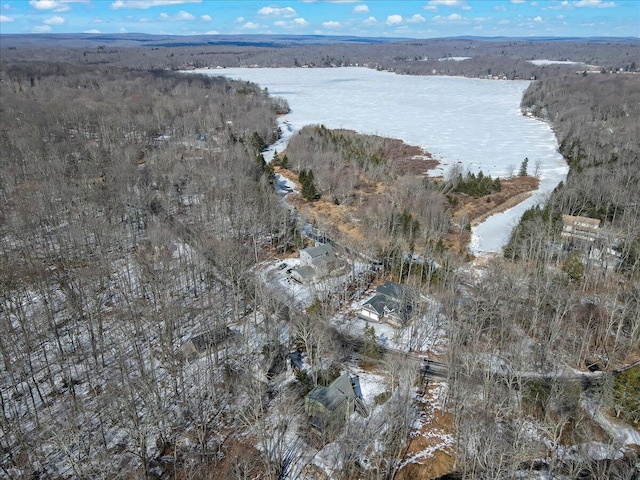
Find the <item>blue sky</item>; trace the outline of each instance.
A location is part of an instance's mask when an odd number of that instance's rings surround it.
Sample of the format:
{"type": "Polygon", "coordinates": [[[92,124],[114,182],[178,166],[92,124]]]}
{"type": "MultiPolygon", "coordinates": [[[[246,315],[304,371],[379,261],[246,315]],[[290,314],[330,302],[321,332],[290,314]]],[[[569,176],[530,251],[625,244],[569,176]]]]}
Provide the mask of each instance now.
{"type": "Polygon", "coordinates": [[[274,2],[247,0],[0,0],[0,33],[140,33],[185,35],[200,34],[306,34],[402,37],[423,38],[466,35],[487,36],[640,36],[640,0],[388,0],[353,1],[349,0],[307,0],[274,2]]]}

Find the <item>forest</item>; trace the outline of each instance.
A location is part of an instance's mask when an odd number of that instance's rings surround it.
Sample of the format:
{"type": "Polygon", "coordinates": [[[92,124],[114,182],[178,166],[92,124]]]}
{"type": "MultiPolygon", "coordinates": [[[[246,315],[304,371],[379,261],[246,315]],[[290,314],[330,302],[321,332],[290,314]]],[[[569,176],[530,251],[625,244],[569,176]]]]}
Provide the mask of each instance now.
{"type": "Polygon", "coordinates": [[[3,47],[0,68],[0,375],[0,478],[300,479],[507,479],[511,478],[630,479],[638,478],[640,428],[640,213],[638,156],[640,79],[623,44],[495,42],[485,44],[487,59],[443,63],[441,74],[485,76],[488,69],[523,78],[538,77],[523,95],[522,110],[551,124],[571,173],[543,205],[526,212],[502,255],[478,260],[445,239],[469,226],[455,223],[456,202],[469,197],[488,204],[509,180],[455,172],[438,182],[423,176],[433,159],[425,152],[392,139],[311,125],[296,134],[285,150],[265,160],[262,150],[280,137],[277,118],[288,111],[288,104],[252,83],[175,72],[170,69],[229,61],[228,65],[342,64],[365,63],[407,74],[429,73],[436,64],[416,57],[462,56],[477,40],[391,42],[380,45],[311,45],[275,49],[237,46],[126,46],[54,48],[55,54],[32,46],[3,47]],[[309,412],[310,394],[333,388],[347,373],[354,379],[355,407],[331,429],[321,427],[309,412]],[[337,257],[311,286],[293,281],[286,273],[314,249],[318,240],[337,257]],[[544,55],[608,65],[604,72],[577,74],[560,66],[538,67],[523,60],[544,55]],[[564,235],[564,216],[588,217],[601,223],[597,237],[586,241],[564,235]],[[374,298],[401,314],[395,325],[363,321],[361,307],[375,305],[374,298]],[[278,194],[276,184],[284,177],[301,193],[278,194]]]}

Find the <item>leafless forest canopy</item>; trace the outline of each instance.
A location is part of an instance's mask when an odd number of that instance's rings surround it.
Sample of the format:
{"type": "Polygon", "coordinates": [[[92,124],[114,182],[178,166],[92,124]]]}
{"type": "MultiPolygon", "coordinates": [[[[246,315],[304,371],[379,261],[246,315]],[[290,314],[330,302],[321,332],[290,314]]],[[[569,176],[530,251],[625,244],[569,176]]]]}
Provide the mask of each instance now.
{"type": "Polygon", "coordinates": [[[628,446],[622,437],[640,426],[639,368],[624,370],[640,356],[640,147],[640,80],[637,42],[431,40],[381,43],[263,47],[235,45],[143,46],[108,42],[49,48],[2,39],[0,84],[0,477],[12,478],[341,479],[425,479],[448,473],[464,479],[552,478],[633,480],[638,474],[638,446],[628,446]],[[395,161],[396,144],[382,138],[313,126],[305,128],[273,163],[316,184],[295,215],[274,188],[274,171],[259,152],[279,137],[276,116],[287,111],[286,101],[272,98],[258,85],[170,71],[194,66],[328,66],[358,63],[408,74],[503,75],[540,78],[524,93],[522,108],[551,123],[571,172],[545,205],[528,211],[513,233],[504,255],[478,266],[463,252],[448,250],[440,240],[453,229],[445,182],[434,183],[395,161]],[[411,357],[379,345],[375,333],[346,334],[333,320],[353,314],[344,310],[371,286],[392,279],[415,290],[412,322],[397,331],[409,339],[406,347],[430,355],[422,340],[440,331],[447,346],[438,358],[446,368],[437,417],[452,439],[441,465],[412,463],[417,425],[424,423],[429,382],[411,357]],[[299,304],[276,288],[263,271],[268,262],[289,260],[310,242],[302,230],[322,200],[348,212],[348,221],[365,227],[363,238],[331,231],[347,282],[334,291],[318,289],[311,305],[299,304]],[[318,385],[326,385],[353,364],[385,380],[385,392],[368,401],[370,417],[349,420],[347,429],[317,438],[304,412],[305,394],[318,385]],[[565,240],[561,234],[563,213],[600,219],[603,227],[594,241],[565,240]],[[534,58],[571,59],[623,72],[576,74],[576,66],[537,67],[525,61],[534,58]],[[304,355],[309,374],[284,373],[284,358],[293,349],[304,355]],[[206,331],[206,347],[194,362],[191,340],[206,331]],[[595,441],[608,453],[603,461],[589,454],[586,446],[595,441]],[[437,61],[446,56],[474,56],[469,61],[437,61]],[[369,262],[376,268],[358,271],[355,265],[369,262]],[[313,464],[321,455],[326,469],[313,464]]]}
{"type": "Polygon", "coordinates": [[[274,67],[312,66],[321,67],[361,65],[407,74],[428,75],[459,75],[472,76],[503,75],[509,78],[540,78],[587,69],[591,66],[613,70],[635,70],[640,68],[639,43],[637,39],[570,39],[553,41],[541,39],[466,39],[462,38],[392,41],[381,39],[366,39],[350,38],[348,42],[338,43],[330,37],[305,37],[299,42],[292,42],[290,37],[265,36],[211,37],[164,37],[125,35],[101,36],[76,36],[42,35],[38,36],[4,35],[2,48],[4,58],[44,60],[54,59],[77,64],[110,64],[143,69],[164,68],[245,67],[249,66],[274,67]],[[528,61],[533,59],[566,60],[585,64],[536,66],[528,61]],[[471,57],[463,61],[439,61],[449,57],[471,57]]]}

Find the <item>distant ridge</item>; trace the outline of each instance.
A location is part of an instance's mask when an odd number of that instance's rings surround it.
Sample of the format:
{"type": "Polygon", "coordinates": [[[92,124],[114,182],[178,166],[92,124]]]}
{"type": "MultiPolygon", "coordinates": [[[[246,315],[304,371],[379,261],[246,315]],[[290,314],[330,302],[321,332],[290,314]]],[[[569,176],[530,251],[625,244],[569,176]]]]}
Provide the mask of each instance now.
{"type": "MultiPolygon", "coordinates": [[[[565,41],[593,43],[598,42],[621,42],[640,43],[640,37],[562,37],[546,36],[524,37],[492,36],[493,37],[473,36],[459,36],[457,37],[447,37],[447,39],[453,40],[458,39],[480,41],[528,41],[532,42],[545,41],[565,41]]],[[[444,37],[440,37],[438,38],[445,39],[444,37]]]]}
{"type": "Polygon", "coordinates": [[[376,44],[383,43],[401,42],[411,39],[404,37],[367,37],[345,36],[301,35],[157,35],[138,33],[116,34],[67,34],[14,34],[0,35],[0,48],[48,47],[53,48],[96,47],[100,46],[123,47],[170,47],[208,45],[235,46],[245,46],[275,48],[296,46],[323,45],[342,43],[376,44]]]}
{"type": "Polygon", "coordinates": [[[0,34],[0,49],[13,48],[95,48],[100,46],[123,47],[176,47],[208,45],[280,48],[299,46],[342,44],[375,44],[409,42],[424,42],[454,40],[464,40],[494,42],[507,41],[530,42],[563,42],[568,41],[590,43],[640,43],[640,38],[634,37],[509,37],[499,36],[493,37],[469,36],[426,38],[422,39],[401,37],[368,37],[346,36],[309,35],[157,35],[138,33],[114,34],[101,34],[68,33],[64,34],[0,34]]]}

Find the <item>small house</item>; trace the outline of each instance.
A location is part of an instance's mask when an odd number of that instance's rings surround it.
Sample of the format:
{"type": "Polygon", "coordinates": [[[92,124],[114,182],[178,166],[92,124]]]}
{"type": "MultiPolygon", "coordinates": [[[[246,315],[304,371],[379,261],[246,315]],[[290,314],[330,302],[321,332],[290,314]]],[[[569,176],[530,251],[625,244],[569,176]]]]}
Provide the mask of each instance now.
{"type": "Polygon", "coordinates": [[[234,337],[234,332],[227,327],[220,327],[213,330],[195,336],[180,347],[180,354],[186,359],[191,360],[196,358],[201,355],[214,352],[218,352],[219,348],[229,340],[234,337]]]}
{"type": "Polygon", "coordinates": [[[361,395],[358,377],[352,377],[347,373],[343,373],[328,386],[317,386],[305,396],[305,411],[310,419],[312,427],[319,433],[331,436],[348,421],[351,414],[357,410],[361,415],[366,415],[367,411],[361,395]]]}

